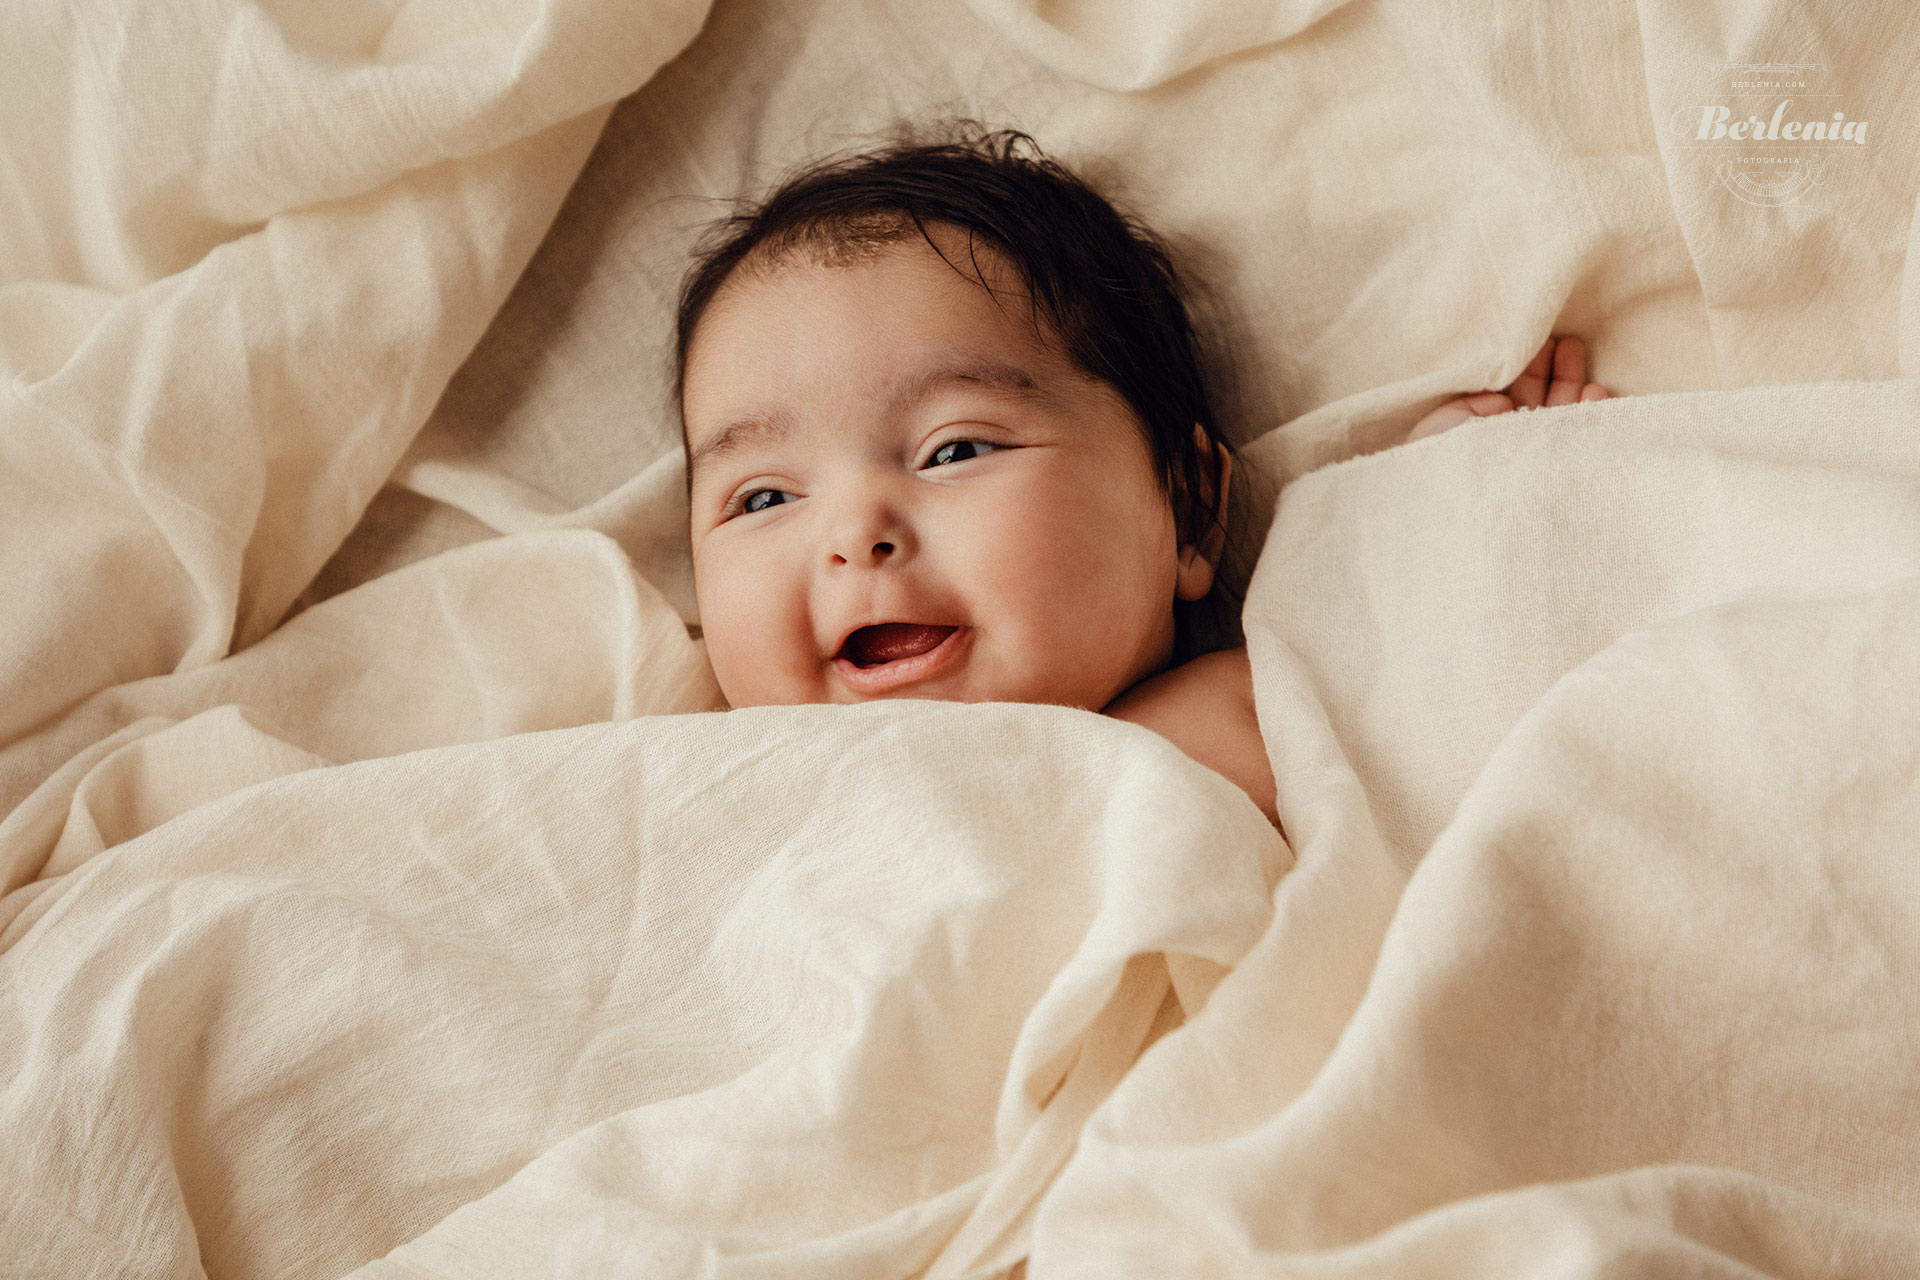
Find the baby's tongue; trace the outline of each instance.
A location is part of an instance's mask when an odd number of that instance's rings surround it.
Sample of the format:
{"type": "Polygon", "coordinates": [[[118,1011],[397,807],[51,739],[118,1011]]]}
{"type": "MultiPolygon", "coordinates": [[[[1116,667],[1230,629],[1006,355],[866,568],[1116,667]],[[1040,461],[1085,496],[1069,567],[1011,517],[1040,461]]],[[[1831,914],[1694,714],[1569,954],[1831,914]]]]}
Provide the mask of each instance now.
{"type": "Polygon", "coordinates": [[[952,627],[905,623],[887,623],[860,628],[851,635],[845,645],[846,654],[855,664],[862,667],[882,664],[928,652],[937,646],[957,628],[952,627]]]}

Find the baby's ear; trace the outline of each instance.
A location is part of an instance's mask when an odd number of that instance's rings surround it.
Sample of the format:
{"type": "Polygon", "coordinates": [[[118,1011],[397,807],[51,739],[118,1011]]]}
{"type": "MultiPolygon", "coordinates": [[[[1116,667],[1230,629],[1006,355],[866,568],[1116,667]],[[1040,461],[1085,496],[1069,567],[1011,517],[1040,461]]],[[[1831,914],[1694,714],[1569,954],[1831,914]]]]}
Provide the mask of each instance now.
{"type": "Polygon", "coordinates": [[[1190,520],[1197,519],[1196,513],[1210,508],[1215,514],[1211,524],[1199,533],[1197,542],[1182,542],[1179,547],[1176,597],[1193,602],[1205,597],[1211,589],[1216,569],[1223,552],[1226,528],[1227,499],[1232,471],[1232,459],[1224,447],[1213,439],[1199,423],[1194,426],[1196,448],[1201,462],[1200,492],[1185,504],[1190,520]]]}

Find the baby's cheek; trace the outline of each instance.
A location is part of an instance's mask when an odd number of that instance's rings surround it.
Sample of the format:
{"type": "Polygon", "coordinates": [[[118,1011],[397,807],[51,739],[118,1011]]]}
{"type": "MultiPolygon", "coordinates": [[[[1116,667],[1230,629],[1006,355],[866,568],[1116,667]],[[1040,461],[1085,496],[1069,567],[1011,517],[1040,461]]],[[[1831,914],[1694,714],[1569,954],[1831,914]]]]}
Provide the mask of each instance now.
{"type": "Polygon", "coordinates": [[[777,596],[750,574],[709,567],[696,578],[701,622],[709,662],[730,707],[780,704],[805,700],[803,693],[792,687],[789,625],[775,604],[777,596]]]}
{"type": "Polygon", "coordinates": [[[1115,511],[1109,505],[1063,502],[1031,505],[1000,526],[999,586],[1004,598],[1015,604],[1039,665],[1055,669],[1056,677],[1087,685],[1081,696],[1057,700],[1086,701],[1116,682],[1125,682],[1145,651],[1154,646],[1161,623],[1171,621],[1171,544],[1162,549],[1150,523],[1137,511],[1115,511]]]}
{"type": "Polygon", "coordinates": [[[990,525],[991,548],[979,561],[995,576],[1000,594],[1020,600],[1025,611],[1043,610],[1050,604],[1066,605],[1062,592],[1070,596],[1085,586],[1089,540],[1065,510],[1030,501],[997,513],[990,525]]]}
{"type": "Polygon", "coordinates": [[[1100,500],[1052,507],[1040,515],[1045,527],[1034,531],[1033,544],[1045,548],[1048,571],[1064,585],[1069,597],[1083,606],[1110,610],[1121,604],[1132,606],[1156,593],[1161,579],[1174,560],[1170,516],[1160,521],[1149,494],[1135,503],[1124,501],[1125,494],[1113,493],[1100,500]]]}

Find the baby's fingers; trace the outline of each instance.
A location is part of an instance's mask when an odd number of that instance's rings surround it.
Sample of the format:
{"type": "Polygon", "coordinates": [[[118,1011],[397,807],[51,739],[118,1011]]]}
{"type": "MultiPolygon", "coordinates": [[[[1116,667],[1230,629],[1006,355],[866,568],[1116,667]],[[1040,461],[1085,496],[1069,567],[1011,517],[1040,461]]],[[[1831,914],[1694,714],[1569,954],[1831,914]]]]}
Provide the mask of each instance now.
{"type": "Polygon", "coordinates": [[[1474,416],[1463,400],[1456,400],[1438,407],[1420,420],[1405,438],[1410,442],[1441,433],[1474,416]]]}
{"type": "Polygon", "coordinates": [[[1579,399],[1583,401],[1592,401],[1610,398],[1612,394],[1604,386],[1594,383],[1589,383],[1582,389],[1579,399]]]}
{"type": "Polygon", "coordinates": [[[1586,355],[1583,341],[1574,337],[1559,339],[1552,358],[1552,381],[1547,391],[1545,403],[1548,407],[1574,403],[1580,399],[1586,382],[1586,355]]]}
{"type": "Polygon", "coordinates": [[[1513,402],[1506,394],[1490,391],[1484,391],[1463,397],[1459,401],[1475,416],[1491,416],[1512,411],[1515,407],[1513,402]]]}
{"type": "Polygon", "coordinates": [[[1506,390],[1515,405],[1521,408],[1538,408],[1544,403],[1550,374],[1555,356],[1556,340],[1550,336],[1523,372],[1506,390]]]}
{"type": "Polygon", "coordinates": [[[1485,391],[1461,397],[1440,406],[1423,418],[1407,436],[1409,442],[1446,431],[1475,416],[1491,416],[1512,410],[1514,406],[1508,396],[1497,392],[1485,391]]]}

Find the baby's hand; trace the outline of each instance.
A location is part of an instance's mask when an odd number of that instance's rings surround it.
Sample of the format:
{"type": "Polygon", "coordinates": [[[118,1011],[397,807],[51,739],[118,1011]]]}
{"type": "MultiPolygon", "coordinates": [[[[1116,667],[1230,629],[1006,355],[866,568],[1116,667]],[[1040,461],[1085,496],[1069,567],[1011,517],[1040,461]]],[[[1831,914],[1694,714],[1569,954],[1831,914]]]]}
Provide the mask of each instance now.
{"type": "Polygon", "coordinates": [[[1520,408],[1534,408],[1609,398],[1610,392],[1599,384],[1586,382],[1586,354],[1583,341],[1577,337],[1549,338],[1525,370],[1503,393],[1489,390],[1463,396],[1443,404],[1422,418],[1407,436],[1408,441],[1437,434],[1475,416],[1490,416],[1520,408]]]}

